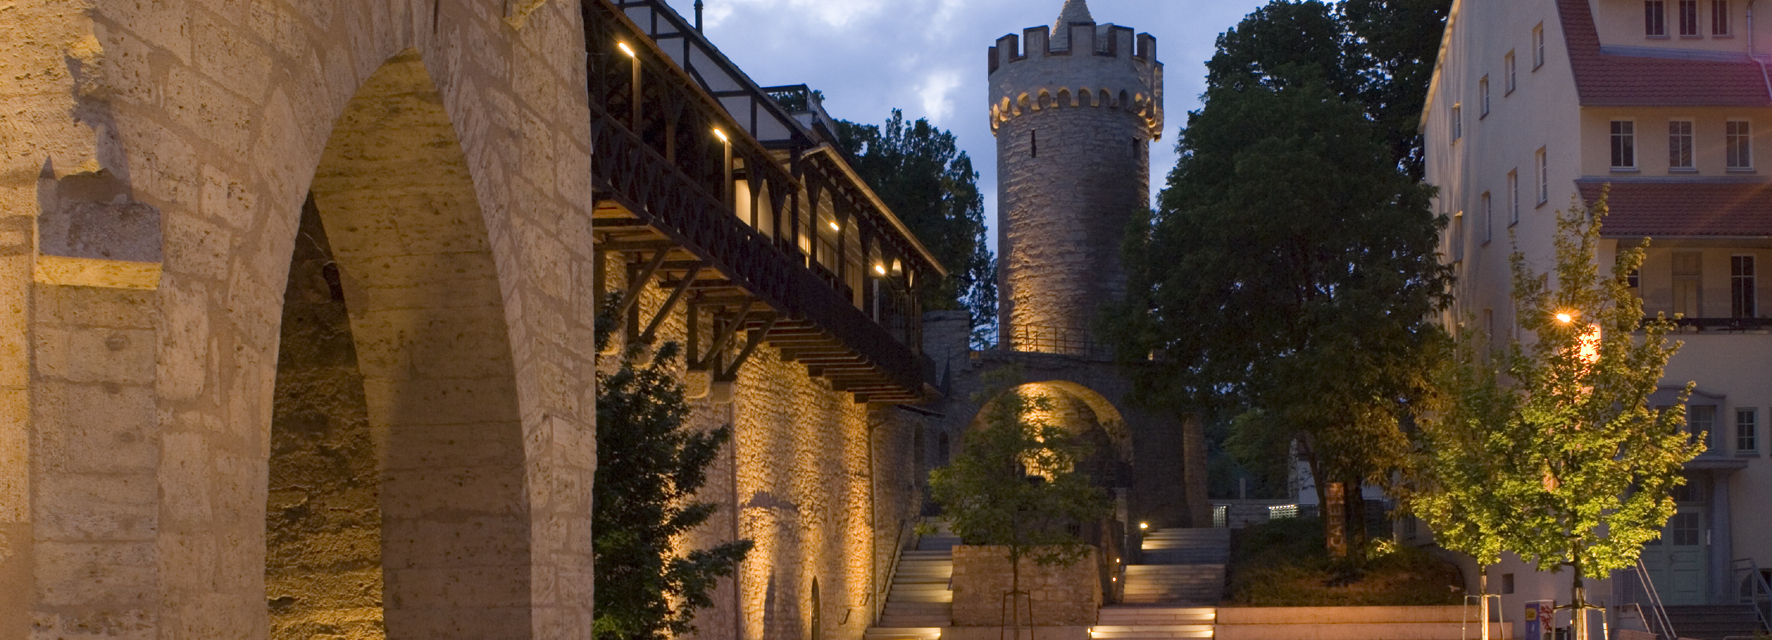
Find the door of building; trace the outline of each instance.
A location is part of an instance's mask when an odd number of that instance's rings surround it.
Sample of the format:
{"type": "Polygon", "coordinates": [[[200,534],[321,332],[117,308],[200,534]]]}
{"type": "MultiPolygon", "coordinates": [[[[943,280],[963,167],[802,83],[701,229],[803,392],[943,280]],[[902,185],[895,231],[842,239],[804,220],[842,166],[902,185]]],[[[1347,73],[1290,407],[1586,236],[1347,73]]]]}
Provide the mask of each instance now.
{"type": "Polygon", "coordinates": [[[1705,509],[1700,506],[1681,505],[1664,529],[1661,538],[1645,545],[1642,559],[1664,604],[1669,605],[1706,605],[1706,587],[1708,583],[1707,542],[1705,509]]]}

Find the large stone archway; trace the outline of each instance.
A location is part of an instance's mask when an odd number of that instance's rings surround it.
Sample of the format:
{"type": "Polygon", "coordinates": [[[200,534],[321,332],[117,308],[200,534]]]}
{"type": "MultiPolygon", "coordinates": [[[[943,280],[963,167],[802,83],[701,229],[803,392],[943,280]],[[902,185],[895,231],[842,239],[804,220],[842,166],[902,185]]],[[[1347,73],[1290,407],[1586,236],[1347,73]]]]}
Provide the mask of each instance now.
{"type": "MultiPolygon", "coordinates": [[[[439,626],[406,634],[427,637],[590,637],[589,482],[594,465],[590,276],[588,128],[580,15],[576,2],[438,3],[418,0],[94,1],[81,5],[38,1],[13,8],[7,33],[28,34],[33,45],[6,51],[18,81],[0,90],[7,107],[0,146],[0,416],[0,637],[263,638],[267,636],[265,521],[281,321],[302,208],[311,191],[335,253],[363,381],[365,421],[387,428],[383,542],[389,630],[400,636],[396,610],[439,626]],[[456,140],[451,182],[474,198],[402,218],[393,228],[352,227],[353,192],[397,199],[408,195],[363,175],[354,187],[324,157],[354,99],[375,94],[391,59],[435,87],[421,98],[456,140]],[[469,487],[424,504],[397,500],[405,483],[469,487]],[[414,222],[439,219],[480,225],[471,233],[450,235],[414,222]],[[417,243],[472,238],[479,246],[418,250],[417,243]],[[500,633],[449,626],[471,613],[500,633]],[[494,460],[450,460],[449,454],[471,449],[494,460]],[[455,536],[478,517],[484,538],[455,536]],[[465,559],[470,571],[442,571],[437,565],[465,559]],[[423,416],[451,413],[449,426],[423,416]],[[436,612],[465,602],[451,617],[436,612]]],[[[368,156],[390,149],[383,140],[360,149],[368,156]]]]}

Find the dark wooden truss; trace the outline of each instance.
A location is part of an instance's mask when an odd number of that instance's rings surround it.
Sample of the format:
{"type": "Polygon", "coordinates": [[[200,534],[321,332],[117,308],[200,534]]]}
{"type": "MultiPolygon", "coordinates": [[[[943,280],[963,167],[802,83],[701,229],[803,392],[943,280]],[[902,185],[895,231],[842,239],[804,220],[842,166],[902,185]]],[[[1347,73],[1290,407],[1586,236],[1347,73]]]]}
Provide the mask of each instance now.
{"type": "MultiPolygon", "coordinates": [[[[623,255],[629,286],[620,292],[614,317],[631,342],[652,343],[679,308],[688,312],[687,361],[692,370],[708,372],[716,383],[731,382],[751,356],[766,345],[861,402],[917,403],[928,399],[930,364],[920,353],[920,310],[916,288],[943,276],[942,268],[833,151],[802,128],[769,146],[752,136],[762,115],[779,116],[786,112],[746,78],[750,122],[735,121],[730,112],[731,96],[712,96],[704,79],[682,68],[653,38],[660,16],[682,22],[674,12],[658,13],[656,3],[586,0],[584,6],[592,122],[595,250],[623,255]],[[735,184],[742,182],[753,195],[751,221],[739,218],[735,184]],[[664,293],[663,307],[642,314],[641,296],[648,287],[664,293]],[[631,20],[639,3],[648,5],[649,32],[631,20]],[[821,223],[838,229],[820,243],[821,223]]],[[[608,280],[598,260],[598,295],[608,280]]],[[[695,45],[712,47],[693,33],[695,45]]]]}

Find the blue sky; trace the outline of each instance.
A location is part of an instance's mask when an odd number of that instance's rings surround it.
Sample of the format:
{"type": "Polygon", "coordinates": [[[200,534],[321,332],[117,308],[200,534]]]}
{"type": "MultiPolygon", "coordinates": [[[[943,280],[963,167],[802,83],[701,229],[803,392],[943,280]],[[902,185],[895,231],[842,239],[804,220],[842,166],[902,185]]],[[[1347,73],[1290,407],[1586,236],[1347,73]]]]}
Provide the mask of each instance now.
{"type": "MultiPolygon", "coordinates": [[[[993,246],[996,208],[995,139],[989,130],[986,51],[1000,36],[1055,21],[1063,0],[705,0],[707,36],[761,85],[807,84],[824,92],[826,109],[836,118],[869,123],[884,122],[894,107],[905,109],[907,119],[923,118],[954,132],[979,171],[993,246]]],[[[1174,163],[1173,141],[1188,112],[1199,107],[1198,96],[1203,90],[1204,63],[1211,55],[1216,37],[1266,0],[1088,0],[1097,22],[1121,24],[1156,36],[1160,60],[1165,64],[1166,132],[1152,148],[1153,197],[1174,163]]],[[[692,14],[693,0],[669,0],[685,16],[692,14]]]]}

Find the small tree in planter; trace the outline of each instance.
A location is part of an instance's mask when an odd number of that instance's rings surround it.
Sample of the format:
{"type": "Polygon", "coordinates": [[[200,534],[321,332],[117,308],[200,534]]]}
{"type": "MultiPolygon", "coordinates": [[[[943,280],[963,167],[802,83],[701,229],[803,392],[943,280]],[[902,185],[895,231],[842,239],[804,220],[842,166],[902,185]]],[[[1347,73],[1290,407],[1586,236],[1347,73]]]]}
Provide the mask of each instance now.
{"type": "Polygon", "coordinates": [[[1021,562],[1025,557],[1042,566],[1070,566],[1087,557],[1092,547],[1072,530],[1072,526],[1104,518],[1112,510],[1105,491],[1091,485],[1085,474],[1076,472],[1077,463],[1089,456],[1089,445],[1049,419],[1053,409],[1051,398],[1028,395],[1014,389],[1021,378],[1019,369],[1010,368],[986,375],[987,391],[979,401],[984,403],[983,424],[966,435],[961,452],[949,466],[932,472],[931,486],[934,499],[943,506],[953,531],[969,545],[1002,547],[1011,568],[1011,589],[1003,595],[1003,628],[1014,628],[1019,637],[1022,610],[1018,605],[1025,602],[1030,627],[1033,615],[1030,594],[1021,589],[1021,562]]]}
{"type": "Polygon", "coordinates": [[[1645,245],[1621,252],[1610,273],[1602,275],[1597,257],[1608,206],[1604,197],[1592,206],[1574,206],[1558,213],[1554,272],[1535,273],[1517,249],[1511,258],[1518,327],[1537,337],[1530,345],[1511,340],[1496,366],[1485,366],[1468,346],[1441,381],[1450,384],[1438,413],[1425,419],[1423,433],[1428,452],[1428,491],[1414,499],[1415,512],[1428,521],[1444,544],[1492,563],[1503,550],[1514,552],[1543,571],[1572,570],[1572,609],[1577,640],[1587,639],[1585,578],[1600,578],[1636,563],[1644,543],[1657,538],[1677,507],[1669,494],[1683,482],[1683,465],[1704,451],[1703,434],[1687,434],[1683,409],[1690,382],[1673,408],[1650,406],[1667,363],[1680,346],[1665,337],[1674,324],[1663,317],[1645,323],[1641,302],[1626,284],[1628,274],[1642,265],[1645,245]]]}

